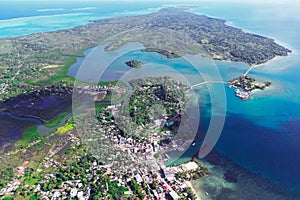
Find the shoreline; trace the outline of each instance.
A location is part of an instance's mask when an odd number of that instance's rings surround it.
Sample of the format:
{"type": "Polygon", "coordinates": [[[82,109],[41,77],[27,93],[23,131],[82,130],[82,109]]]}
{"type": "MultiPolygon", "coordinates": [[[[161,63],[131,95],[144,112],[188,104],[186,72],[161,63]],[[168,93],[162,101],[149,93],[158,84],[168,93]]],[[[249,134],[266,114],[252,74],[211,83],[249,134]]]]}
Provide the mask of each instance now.
{"type": "MultiPolygon", "coordinates": [[[[271,59],[266,61],[266,62],[259,64],[252,65],[248,63],[244,63],[248,65],[249,65],[249,67],[245,73],[244,74],[248,75],[252,70],[258,67],[262,67],[262,66],[270,64],[270,62],[275,62],[277,60],[289,57],[290,55],[295,53],[299,51],[293,49],[290,51],[293,51],[287,54],[289,55],[285,56],[275,56],[275,57],[271,59]]],[[[277,43],[277,41],[275,39],[274,41],[277,43]]],[[[283,44],[279,44],[279,43],[277,44],[281,45],[283,44]]],[[[233,60],[232,62],[234,62],[233,60]]]]}
{"type": "Polygon", "coordinates": [[[197,192],[196,188],[195,187],[191,181],[185,181],[185,184],[189,187],[190,187],[193,192],[196,196],[196,200],[201,200],[201,198],[199,196],[200,191],[197,192]]]}
{"type": "Polygon", "coordinates": [[[207,175],[204,179],[199,179],[191,181],[193,186],[193,188],[197,195],[197,197],[203,200],[213,199],[222,197],[226,198],[235,196],[234,200],[235,199],[243,199],[240,197],[245,197],[252,198],[258,195],[260,195],[265,198],[257,198],[262,200],[265,199],[269,199],[265,197],[271,196],[275,199],[289,200],[296,195],[294,193],[288,194],[286,190],[282,189],[277,185],[275,184],[269,179],[253,172],[232,161],[232,160],[216,151],[209,156],[209,158],[202,161],[206,167],[208,167],[210,172],[208,177],[207,175]],[[229,177],[237,177],[237,183],[236,181],[224,178],[224,174],[229,170],[231,170],[235,173],[229,177]]]}

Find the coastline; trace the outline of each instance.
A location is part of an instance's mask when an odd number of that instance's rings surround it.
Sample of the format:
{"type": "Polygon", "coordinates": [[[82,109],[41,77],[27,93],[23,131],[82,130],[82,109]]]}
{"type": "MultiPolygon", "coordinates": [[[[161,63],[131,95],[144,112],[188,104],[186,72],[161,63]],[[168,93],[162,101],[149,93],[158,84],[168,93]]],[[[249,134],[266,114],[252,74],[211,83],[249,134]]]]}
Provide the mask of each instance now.
{"type": "Polygon", "coordinates": [[[247,75],[256,68],[265,66],[266,65],[270,64],[270,62],[275,62],[279,60],[280,59],[285,58],[289,56],[294,53],[296,52],[294,50],[290,50],[293,51],[286,56],[276,56],[273,58],[263,63],[254,65],[250,65],[247,63],[245,64],[249,65],[249,67],[245,73],[244,72],[244,76],[245,74],[247,75]]]}
{"type": "Polygon", "coordinates": [[[276,43],[282,46],[287,48],[293,52],[288,53],[288,55],[293,53],[294,52],[298,52],[298,50],[297,50],[292,46],[290,44],[276,38],[267,36],[266,37],[273,39],[275,43],[276,43]]]}
{"type": "MultiPolygon", "coordinates": [[[[270,59],[263,63],[252,65],[248,63],[244,63],[250,66],[249,67],[245,73],[246,74],[248,75],[252,70],[258,67],[263,67],[261,66],[267,65],[271,62],[275,62],[279,60],[280,59],[289,57],[292,54],[294,54],[298,52],[298,51],[293,48],[291,48],[291,46],[286,43],[280,41],[273,38],[271,39],[274,39],[274,42],[289,49],[290,50],[292,51],[287,54],[289,55],[283,56],[276,56],[271,59],[270,59]]],[[[221,60],[223,62],[227,62],[222,60],[221,60]]],[[[233,60],[232,62],[234,62],[233,60]]]]}
{"type": "Polygon", "coordinates": [[[216,151],[213,151],[206,159],[201,161],[205,166],[209,168],[209,175],[204,178],[193,181],[192,182],[193,185],[198,197],[202,200],[221,199],[249,199],[253,198],[259,200],[272,199],[289,200],[293,199],[297,199],[295,195],[290,193],[286,190],[277,185],[269,179],[258,174],[254,173],[234,162],[232,160],[216,151]]]}
{"type": "Polygon", "coordinates": [[[194,186],[193,182],[190,181],[186,181],[185,184],[189,187],[190,187],[193,192],[196,196],[196,200],[201,200],[200,196],[199,196],[201,192],[202,194],[202,191],[197,191],[195,186],[194,186]]]}

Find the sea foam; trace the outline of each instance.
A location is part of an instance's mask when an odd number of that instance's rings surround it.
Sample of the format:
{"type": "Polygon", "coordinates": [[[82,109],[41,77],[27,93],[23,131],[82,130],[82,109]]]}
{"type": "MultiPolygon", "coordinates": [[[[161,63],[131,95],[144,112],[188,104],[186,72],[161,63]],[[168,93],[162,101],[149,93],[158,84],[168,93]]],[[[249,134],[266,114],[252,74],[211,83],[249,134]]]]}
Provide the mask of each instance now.
{"type": "Polygon", "coordinates": [[[35,11],[39,12],[43,12],[56,11],[62,11],[66,9],[60,8],[55,8],[53,9],[39,9],[35,11]]]}

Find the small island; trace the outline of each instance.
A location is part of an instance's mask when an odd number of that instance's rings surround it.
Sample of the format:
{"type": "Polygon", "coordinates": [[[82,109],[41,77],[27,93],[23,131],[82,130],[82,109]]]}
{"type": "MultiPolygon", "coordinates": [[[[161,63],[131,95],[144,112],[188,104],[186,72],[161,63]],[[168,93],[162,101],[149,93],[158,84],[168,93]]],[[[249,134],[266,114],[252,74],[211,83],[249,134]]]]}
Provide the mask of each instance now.
{"type": "Polygon", "coordinates": [[[251,96],[251,91],[259,89],[259,90],[263,90],[272,84],[270,83],[272,82],[259,82],[254,79],[254,78],[246,76],[240,76],[240,77],[233,79],[229,81],[229,87],[233,87],[238,89],[235,90],[235,95],[241,99],[246,100],[248,100],[251,96]]]}
{"type": "Polygon", "coordinates": [[[143,64],[141,61],[135,60],[132,60],[125,62],[126,65],[132,68],[142,68],[143,64]]]}

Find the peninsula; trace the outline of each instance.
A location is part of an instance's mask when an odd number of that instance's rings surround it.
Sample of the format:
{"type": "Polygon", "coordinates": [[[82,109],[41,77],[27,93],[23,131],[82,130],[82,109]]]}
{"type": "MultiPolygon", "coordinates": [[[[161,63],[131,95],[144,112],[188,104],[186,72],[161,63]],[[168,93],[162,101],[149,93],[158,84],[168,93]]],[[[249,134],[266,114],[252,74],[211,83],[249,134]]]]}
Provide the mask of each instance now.
{"type": "Polygon", "coordinates": [[[88,24],[79,26],[73,28],[49,32],[38,33],[10,39],[0,39],[0,100],[9,98],[33,90],[38,90],[45,86],[62,81],[71,82],[75,80],[67,75],[69,66],[76,61],[76,56],[83,56],[82,52],[86,49],[93,47],[109,42],[105,50],[112,50],[132,41],[140,42],[146,47],[145,51],[153,51],[161,53],[171,58],[189,54],[199,54],[212,57],[213,59],[237,61],[247,63],[251,65],[261,64],[277,56],[286,56],[290,50],[278,44],[272,39],[258,35],[244,32],[243,30],[227,25],[224,20],[212,18],[202,15],[193,14],[183,9],[175,8],[165,8],[155,13],[139,16],[132,16],[95,20],[88,24]]]}

